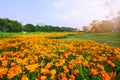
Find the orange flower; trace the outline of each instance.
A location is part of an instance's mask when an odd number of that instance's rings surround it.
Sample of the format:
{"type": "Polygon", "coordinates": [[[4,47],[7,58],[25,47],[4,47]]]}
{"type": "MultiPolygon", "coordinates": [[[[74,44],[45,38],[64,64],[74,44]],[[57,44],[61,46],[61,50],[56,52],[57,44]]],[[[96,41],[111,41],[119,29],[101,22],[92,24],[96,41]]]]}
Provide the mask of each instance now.
{"type": "Polygon", "coordinates": [[[56,74],[56,70],[54,68],[52,71],[51,69],[51,74],[54,75],[56,74]]]}
{"type": "Polygon", "coordinates": [[[22,74],[22,70],[20,66],[15,65],[13,66],[9,69],[7,76],[8,76],[8,79],[10,79],[16,75],[20,74],[21,72],[22,74]]]}
{"type": "Polygon", "coordinates": [[[58,74],[57,77],[57,79],[60,79],[61,74],[58,74]]]}
{"type": "Polygon", "coordinates": [[[62,77],[62,80],[68,80],[67,77],[62,77]]]}
{"type": "Polygon", "coordinates": [[[72,65],[68,65],[68,69],[72,69],[74,67],[72,65]]]}
{"type": "Polygon", "coordinates": [[[69,80],[75,80],[75,76],[72,74],[69,76],[69,80]]]}
{"type": "Polygon", "coordinates": [[[83,66],[89,67],[88,61],[84,61],[83,63],[82,61],[83,66]]]}
{"type": "Polygon", "coordinates": [[[28,65],[24,67],[31,72],[34,72],[38,66],[38,64],[34,64],[32,65],[28,65]]]}
{"type": "Polygon", "coordinates": [[[24,75],[23,75],[21,80],[29,80],[26,74],[24,75]]]}
{"type": "Polygon", "coordinates": [[[98,74],[97,70],[93,69],[91,69],[90,74],[91,75],[97,75],[98,74]]]}
{"type": "Polygon", "coordinates": [[[104,71],[100,73],[102,74],[102,80],[110,80],[110,76],[104,71]]]}
{"type": "Polygon", "coordinates": [[[39,71],[45,75],[49,74],[51,72],[49,70],[45,68],[41,68],[41,71],[39,71]]]}
{"type": "Polygon", "coordinates": [[[55,75],[51,75],[51,77],[49,78],[54,79],[55,77],[55,75]]]}
{"type": "Polygon", "coordinates": [[[2,66],[7,66],[8,65],[8,61],[7,60],[3,60],[2,62],[2,66]]]}
{"type": "Polygon", "coordinates": [[[95,58],[93,58],[93,61],[96,62],[98,60],[95,58]]]}
{"type": "Polygon", "coordinates": [[[100,70],[104,70],[104,66],[103,66],[99,64],[97,64],[97,66],[100,70]]]}
{"type": "Polygon", "coordinates": [[[47,80],[47,77],[45,76],[41,76],[41,78],[39,79],[43,80],[47,80]]]}
{"type": "Polygon", "coordinates": [[[64,73],[68,73],[69,71],[67,68],[67,66],[63,66],[64,72],[64,73]]]}
{"type": "Polygon", "coordinates": [[[50,63],[46,63],[48,64],[44,67],[48,69],[51,67],[52,67],[53,63],[51,61],[50,63]]]}
{"type": "Polygon", "coordinates": [[[66,75],[65,73],[64,73],[60,73],[60,74],[62,78],[67,76],[66,75]]]}
{"type": "Polygon", "coordinates": [[[111,72],[110,75],[111,78],[115,78],[116,76],[116,72],[111,72]]]}
{"type": "Polygon", "coordinates": [[[55,66],[58,67],[59,65],[59,63],[55,63],[55,66]]]}
{"type": "Polygon", "coordinates": [[[73,74],[75,74],[75,75],[79,73],[79,71],[80,70],[77,69],[73,70],[73,74]]]}
{"type": "Polygon", "coordinates": [[[113,67],[115,67],[115,64],[111,62],[113,61],[109,60],[106,62],[113,67]]]}
{"type": "Polygon", "coordinates": [[[7,74],[7,78],[9,79],[13,78],[16,74],[15,74],[11,72],[12,73],[7,74]]]}
{"type": "Polygon", "coordinates": [[[0,78],[4,78],[3,77],[7,72],[8,69],[6,68],[1,68],[0,66],[0,78]]]}
{"type": "Polygon", "coordinates": [[[60,61],[59,65],[61,66],[65,63],[65,59],[60,59],[60,61]]]}
{"type": "Polygon", "coordinates": [[[78,63],[78,61],[74,60],[73,63],[75,65],[79,64],[78,63]]]}

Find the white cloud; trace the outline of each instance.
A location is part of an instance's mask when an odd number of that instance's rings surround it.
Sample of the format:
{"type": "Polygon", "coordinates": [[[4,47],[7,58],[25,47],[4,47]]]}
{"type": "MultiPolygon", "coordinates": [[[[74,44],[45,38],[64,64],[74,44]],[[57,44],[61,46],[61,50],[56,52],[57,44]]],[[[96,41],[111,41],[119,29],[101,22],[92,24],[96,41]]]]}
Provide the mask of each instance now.
{"type": "Polygon", "coordinates": [[[61,8],[65,6],[66,4],[66,0],[57,0],[53,3],[54,7],[59,8],[61,8]]]}

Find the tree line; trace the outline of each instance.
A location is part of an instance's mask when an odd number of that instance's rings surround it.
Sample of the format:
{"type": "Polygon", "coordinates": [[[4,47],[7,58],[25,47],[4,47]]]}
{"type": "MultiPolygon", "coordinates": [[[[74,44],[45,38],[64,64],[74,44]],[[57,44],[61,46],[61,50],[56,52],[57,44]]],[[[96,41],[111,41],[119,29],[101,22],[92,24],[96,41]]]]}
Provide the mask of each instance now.
{"type": "Polygon", "coordinates": [[[110,20],[101,20],[103,21],[93,20],[92,23],[88,26],[84,26],[83,29],[85,32],[120,32],[120,16],[118,16],[110,20]]]}
{"type": "Polygon", "coordinates": [[[29,32],[71,32],[75,30],[74,28],[68,27],[63,27],[48,25],[34,25],[30,23],[25,25],[23,25],[19,22],[16,20],[11,20],[7,18],[0,18],[0,31],[5,32],[24,32],[22,31],[29,32]]]}

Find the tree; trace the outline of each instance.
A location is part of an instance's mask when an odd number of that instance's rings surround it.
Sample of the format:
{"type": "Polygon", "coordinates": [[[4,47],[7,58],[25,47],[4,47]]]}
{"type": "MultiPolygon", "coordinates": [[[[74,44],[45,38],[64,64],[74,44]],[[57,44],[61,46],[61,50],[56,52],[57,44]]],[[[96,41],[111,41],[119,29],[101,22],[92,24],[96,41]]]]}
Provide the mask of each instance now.
{"type": "Polygon", "coordinates": [[[27,32],[35,32],[35,26],[32,24],[26,24],[25,26],[24,24],[23,30],[27,32]]]}
{"type": "Polygon", "coordinates": [[[7,32],[19,32],[23,31],[30,32],[39,32],[37,31],[46,32],[57,32],[70,31],[74,31],[74,28],[67,27],[63,27],[48,25],[42,25],[44,24],[40,25],[39,24],[35,26],[32,24],[30,24],[30,23],[23,26],[22,25],[21,23],[15,20],[11,20],[7,18],[6,18],[1,19],[0,17],[0,31],[7,32]]]}
{"type": "Polygon", "coordinates": [[[17,21],[11,20],[7,18],[2,18],[4,19],[0,19],[0,30],[4,32],[21,32],[22,30],[22,24],[17,21]]]}

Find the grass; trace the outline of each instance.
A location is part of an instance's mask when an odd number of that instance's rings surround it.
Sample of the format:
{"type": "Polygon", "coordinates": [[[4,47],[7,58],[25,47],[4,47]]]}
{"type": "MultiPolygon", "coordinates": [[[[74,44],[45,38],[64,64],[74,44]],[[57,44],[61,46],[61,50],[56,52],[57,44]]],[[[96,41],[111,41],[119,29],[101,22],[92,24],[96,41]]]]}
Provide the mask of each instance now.
{"type": "Polygon", "coordinates": [[[0,32],[0,39],[5,38],[9,38],[16,35],[21,34],[19,33],[12,33],[4,32],[0,32]]]}
{"type": "Polygon", "coordinates": [[[84,33],[86,34],[81,34],[69,36],[68,37],[63,39],[64,40],[91,40],[101,43],[106,43],[111,46],[115,46],[120,47],[120,33],[84,33]]]}
{"type": "MultiPolygon", "coordinates": [[[[10,37],[22,34],[23,34],[25,33],[20,32],[18,33],[14,33],[10,32],[12,33],[8,32],[0,32],[0,39],[5,38],[10,38],[10,37]]],[[[45,32],[28,32],[26,33],[25,34],[36,34],[47,33],[45,32]]]]}

